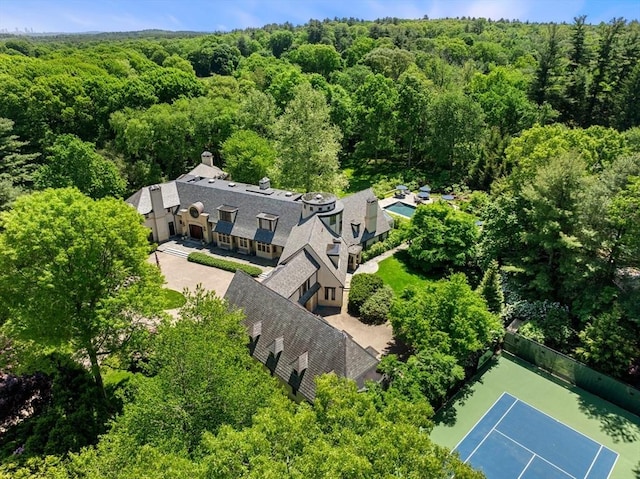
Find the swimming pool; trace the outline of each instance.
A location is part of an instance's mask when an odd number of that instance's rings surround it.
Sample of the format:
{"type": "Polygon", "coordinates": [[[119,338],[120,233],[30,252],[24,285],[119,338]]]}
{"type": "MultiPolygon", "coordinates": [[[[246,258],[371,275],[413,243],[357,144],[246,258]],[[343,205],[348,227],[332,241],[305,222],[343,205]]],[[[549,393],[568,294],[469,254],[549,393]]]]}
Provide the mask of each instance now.
{"type": "Polygon", "coordinates": [[[416,207],[402,202],[396,202],[383,208],[386,210],[399,215],[411,218],[415,212],[416,207]]]}

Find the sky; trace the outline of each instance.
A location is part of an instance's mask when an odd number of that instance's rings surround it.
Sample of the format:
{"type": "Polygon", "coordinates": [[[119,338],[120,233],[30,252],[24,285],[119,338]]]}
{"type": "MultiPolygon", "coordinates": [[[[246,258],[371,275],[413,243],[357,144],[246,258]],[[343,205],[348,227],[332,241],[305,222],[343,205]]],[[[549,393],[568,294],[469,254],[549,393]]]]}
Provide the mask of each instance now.
{"type": "Polygon", "coordinates": [[[208,32],[257,27],[267,24],[289,22],[295,25],[304,24],[310,19],[353,17],[368,20],[385,17],[412,18],[474,17],[515,19],[536,22],[572,22],[574,17],[585,14],[589,23],[607,22],[615,17],[623,17],[628,20],[640,19],[640,0],[0,0],[0,32],[14,33],[27,31],[37,33],[50,32],[61,33],[133,31],[149,29],[208,32]]]}

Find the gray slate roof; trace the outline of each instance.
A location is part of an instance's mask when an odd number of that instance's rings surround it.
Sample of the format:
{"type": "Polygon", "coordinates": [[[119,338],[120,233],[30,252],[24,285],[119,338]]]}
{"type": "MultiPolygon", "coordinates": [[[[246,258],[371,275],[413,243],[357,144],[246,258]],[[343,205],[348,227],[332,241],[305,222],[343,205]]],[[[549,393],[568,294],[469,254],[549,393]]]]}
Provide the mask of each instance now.
{"type": "MultiPolygon", "coordinates": [[[[149,187],[143,187],[127,199],[126,202],[134,206],[140,214],[149,214],[152,210],[152,206],[149,187]]],[[[175,181],[160,184],[163,200],[164,208],[169,208],[177,206],[180,204],[180,200],[177,190],[175,181]]]]}
{"type": "Polygon", "coordinates": [[[301,216],[302,206],[299,193],[288,197],[285,191],[276,189],[260,190],[257,186],[238,183],[218,179],[214,180],[187,175],[175,181],[180,199],[180,208],[187,208],[198,201],[203,203],[205,214],[209,212],[214,231],[281,246],[285,245],[292,228],[297,224],[301,216]],[[275,232],[258,229],[258,222],[257,217],[261,212],[279,216],[275,232]],[[218,222],[218,207],[224,205],[238,208],[237,215],[234,223],[218,222]]]}
{"type": "Polygon", "coordinates": [[[368,188],[347,197],[341,198],[344,206],[342,232],[342,237],[349,246],[366,242],[367,240],[384,233],[390,230],[394,220],[377,204],[377,223],[375,232],[369,232],[365,230],[365,220],[367,199],[375,196],[373,190],[368,188]],[[352,220],[360,221],[359,235],[355,236],[351,225],[352,220]]]}
{"type": "Polygon", "coordinates": [[[331,326],[322,319],[256,281],[245,273],[237,271],[225,295],[230,304],[244,310],[246,317],[244,323],[250,333],[255,323],[262,321],[262,333],[256,340],[252,340],[249,346],[253,357],[268,367],[274,374],[297,390],[309,401],[313,401],[315,397],[315,377],[325,373],[334,372],[338,375],[355,380],[360,388],[364,385],[365,380],[379,380],[380,376],[376,371],[378,361],[373,355],[356,343],[346,333],[331,326]],[[308,368],[301,374],[297,374],[294,368],[299,356],[308,352],[308,368]],[[278,337],[284,337],[284,346],[282,352],[275,356],[269,350],[278,337]]]}
{"type": "Polygon", "coordinates": [[[315,258],[323,263],[334,275],[343,286],[345,284],[348,262],[348,246],[344,241],[332,233],[317,216],[312,216],[302,224],[292,230],[288,240],[279,261],[280,264],[285,264],[304,247],[308,252],[312,252],[315,258]],[[327,254],[327,246],[333,243],[334,238],[340,240],[339,257],[338,268],[335,267],[327,254]]]}
{"type": "Polygon", "coordinates": [[[321,267],[319,265],[308,252],[301,250],[288,261],[287,264],[281,264],[272,272],[268,278],[263,281],[263,284],[284,297],[288,298],[312,275],[321,267]]]}

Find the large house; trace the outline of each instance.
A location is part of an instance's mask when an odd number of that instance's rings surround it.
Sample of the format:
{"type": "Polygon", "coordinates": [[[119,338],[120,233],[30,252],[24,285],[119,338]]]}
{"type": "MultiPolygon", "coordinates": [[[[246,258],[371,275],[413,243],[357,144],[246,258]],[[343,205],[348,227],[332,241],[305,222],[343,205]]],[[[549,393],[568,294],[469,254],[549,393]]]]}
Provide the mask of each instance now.
{"type": "Polygon", "coordinates": [[[363,249],[387,237],[393,221],[381,208],[371,189],[340,199],[332,194],[317,192],[303,194],[271,188],[269,178],[263,178],[257,186],[225,180],[226,175],[213,165],[211,153],[202,154],[202,164],[174,181],[143,188],[126,200],[143,215],[152,240],[161,243],[175,236],[192,239],[221,248],[272,260],[278,265],[261,283],[238,271],[224,296],[230,304],[243,309],[246,316],[245,322],[250,338],[250,353],[288,386],[293,398],[311,401],[315,398],[315,376],[330,372],[352,379],[361,387],[367,379],[378,380],[376,352],[363,349],[348,334],[335,328],[311,312],[318,306],[342,306],[347,271],[357,269],[363,249]]]}
{"type": "Polygon", "coordinates": [[[252,356],[266,366],[267,369],[287,386],[291,396],[297,400],[303,399],[312,402],[315,398],[315,377],[330,372],[354,380],[360,388],[364,386],[366,381],[379,381],[381,376],[377,371],[378,361],[374,352],[363,348],[346,333],[335,328],[319,317],[242,272],[237,271],[225,295],[230,304],[243,310],[246,317],[244,323],[249,334],[249,349],[252,356]]]}
{"type": "Polygon", "coordinates": [[[318,306],[341,306],[347,270],[354,270],[360,262],[361,251],[376,242],[386,238],[392,225],[392,219],[381,209],[371,188],[341,199],[332,194],[317,192],[303,194],[272,188],[268,178],[262,178],[257,186],[224,180],[224,173],[212,165],[210,153],[204,152],[201,166],[173,181],[140,189],[127,200],[144,216],[152,239],[160,244],[174,235],[195,240],[221,248],[276,261],[278,265],[265,284],[283,296],[302,305],[312,311],[318,306]]]}

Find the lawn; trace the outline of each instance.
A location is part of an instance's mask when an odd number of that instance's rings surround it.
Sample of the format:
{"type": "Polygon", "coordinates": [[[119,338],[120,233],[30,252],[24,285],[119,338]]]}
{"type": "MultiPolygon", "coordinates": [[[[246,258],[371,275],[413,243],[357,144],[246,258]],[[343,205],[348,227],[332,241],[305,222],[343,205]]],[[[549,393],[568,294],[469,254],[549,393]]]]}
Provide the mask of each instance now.
{"type": "Polygon", "coordinates": [[[399,251],[394,255],[381,261],[378,265],[379,269],[376,273],[387,284],[391,287],[396,295],[400,294],[408,285],[414,285],[419,287],[426,284],[435,278],[429,278],[423,274],[412,269],[406,262],[406,251],[399,251]]]}
{"type": "Polygon", "coordinates": [[[185,296],[181,293],[172,289],[164,288],[162,291],[162,300],[165,306],[165,309],[175,309],[180,307],[184,305],[186,301],[185,296]]]}

